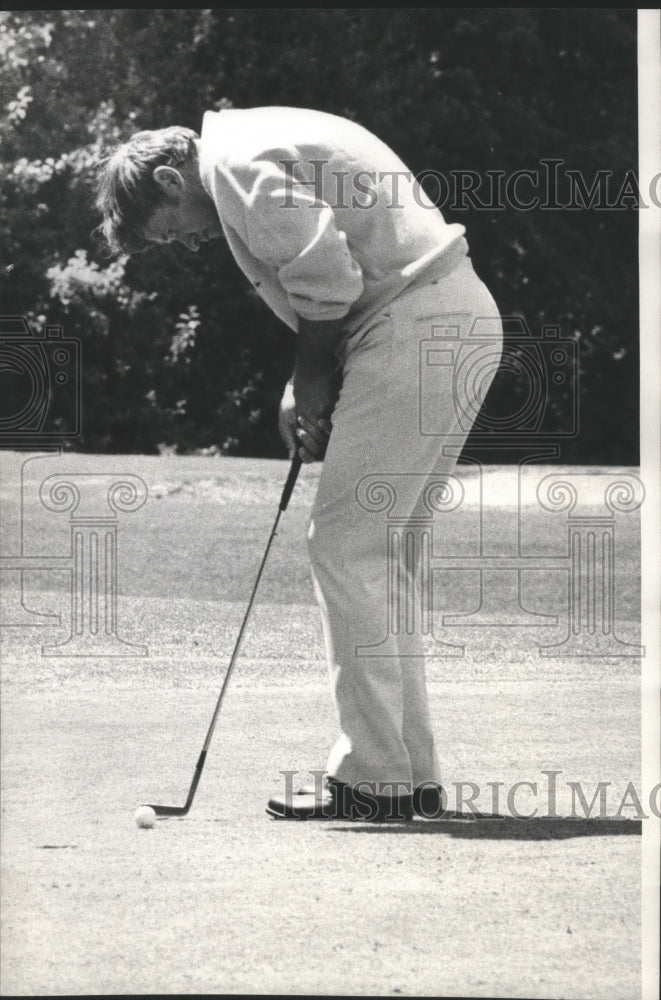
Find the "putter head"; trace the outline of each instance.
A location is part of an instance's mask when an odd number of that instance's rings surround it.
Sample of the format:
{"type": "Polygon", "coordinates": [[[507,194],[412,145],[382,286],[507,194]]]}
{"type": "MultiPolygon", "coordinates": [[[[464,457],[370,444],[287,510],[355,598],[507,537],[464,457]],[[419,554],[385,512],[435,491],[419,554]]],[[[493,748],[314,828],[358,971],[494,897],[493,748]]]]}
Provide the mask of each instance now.
{"type": "Polygon", "coordinates": [[[183,817],[187,815],[192,805],[199,782],[206,758],[207,750],[206,745],[201,752],[199,757],[191,786],[189,790],[187,798],[183,806],[174,806],[149,804],[149,807],[155,812],[156,816],[163,817],[183,817]]]}
{"type": "Polygon", "coordinates": [[[182,817],[186,816],[191,806],[188,803],[180,807],[164,805],[147,804],[154,812],[159,817],[182,817]]]}

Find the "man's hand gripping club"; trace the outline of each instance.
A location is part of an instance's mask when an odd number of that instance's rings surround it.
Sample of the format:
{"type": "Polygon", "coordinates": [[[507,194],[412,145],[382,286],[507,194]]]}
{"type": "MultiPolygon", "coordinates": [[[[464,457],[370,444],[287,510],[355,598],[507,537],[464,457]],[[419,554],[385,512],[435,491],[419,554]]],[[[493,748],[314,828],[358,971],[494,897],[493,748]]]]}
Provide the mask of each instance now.
{"type": "Polygon", "coordinates": [[[330,419],[338,397],[341,382],[337,367],[335,349],[342,333],[341,321],[327,321],[315,322],[300,318],[299,323],[295,372],[285,388],[279,411],[279,431],[292,459],[296,453],[305,464],[323,458],[331,429],[330,419]]]}

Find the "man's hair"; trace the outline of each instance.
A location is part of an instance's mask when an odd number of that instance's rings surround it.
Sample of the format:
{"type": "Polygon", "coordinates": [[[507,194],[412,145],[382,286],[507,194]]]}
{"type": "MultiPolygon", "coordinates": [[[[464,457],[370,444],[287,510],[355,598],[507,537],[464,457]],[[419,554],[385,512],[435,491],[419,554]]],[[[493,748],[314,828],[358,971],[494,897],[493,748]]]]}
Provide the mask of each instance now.
{"type": "Polygon", "coordinates": [[[152,214],[166,197],[153,177],[153,170],[162,164],[177,167],[196,156],[195,141],[199,135],[188,128],[173,126],[158,130],[140,131],[119,147],[102,163],[98,179],[97,207],[104,217],[99,230],[112,250],[129,253],[142,252],[148,245],[143,234],[144,228],[152,214]]]}

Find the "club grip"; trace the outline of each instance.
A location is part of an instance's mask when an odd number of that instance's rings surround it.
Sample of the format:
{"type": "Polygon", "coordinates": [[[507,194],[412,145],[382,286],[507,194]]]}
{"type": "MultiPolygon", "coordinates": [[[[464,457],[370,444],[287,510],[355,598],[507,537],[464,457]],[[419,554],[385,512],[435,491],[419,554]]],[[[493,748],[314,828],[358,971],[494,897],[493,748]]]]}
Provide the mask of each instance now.
{"type": "Polygon", "coordinates": [[[302,463],[299,456],[295,455],[292,461],[290,469],[282,494],[279,506],[280,511],[286,510],[294,488],[302,463]]]}

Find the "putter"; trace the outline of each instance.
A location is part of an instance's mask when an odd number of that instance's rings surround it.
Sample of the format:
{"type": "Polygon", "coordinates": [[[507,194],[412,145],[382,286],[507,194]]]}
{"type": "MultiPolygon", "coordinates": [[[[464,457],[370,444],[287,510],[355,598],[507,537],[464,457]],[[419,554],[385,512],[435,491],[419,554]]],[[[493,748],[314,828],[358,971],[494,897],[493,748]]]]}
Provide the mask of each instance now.
{"type": "Polygon", "coordinates": [[[203,746],[196,765],[193,777],[185,803],[181,806],[154,804],[148,804],[158,817],[183,817],[187,815],[192,805],[204,766],[223,699],[235,662],[238,656],[246,626],[271,545],[276,533],[281,514],[286,510],[302,463],[299,457],[295,456],[292,461],[290,470],[281,497],[277,514],[255,581],[224,680],[215,707],[203,746]]]}

